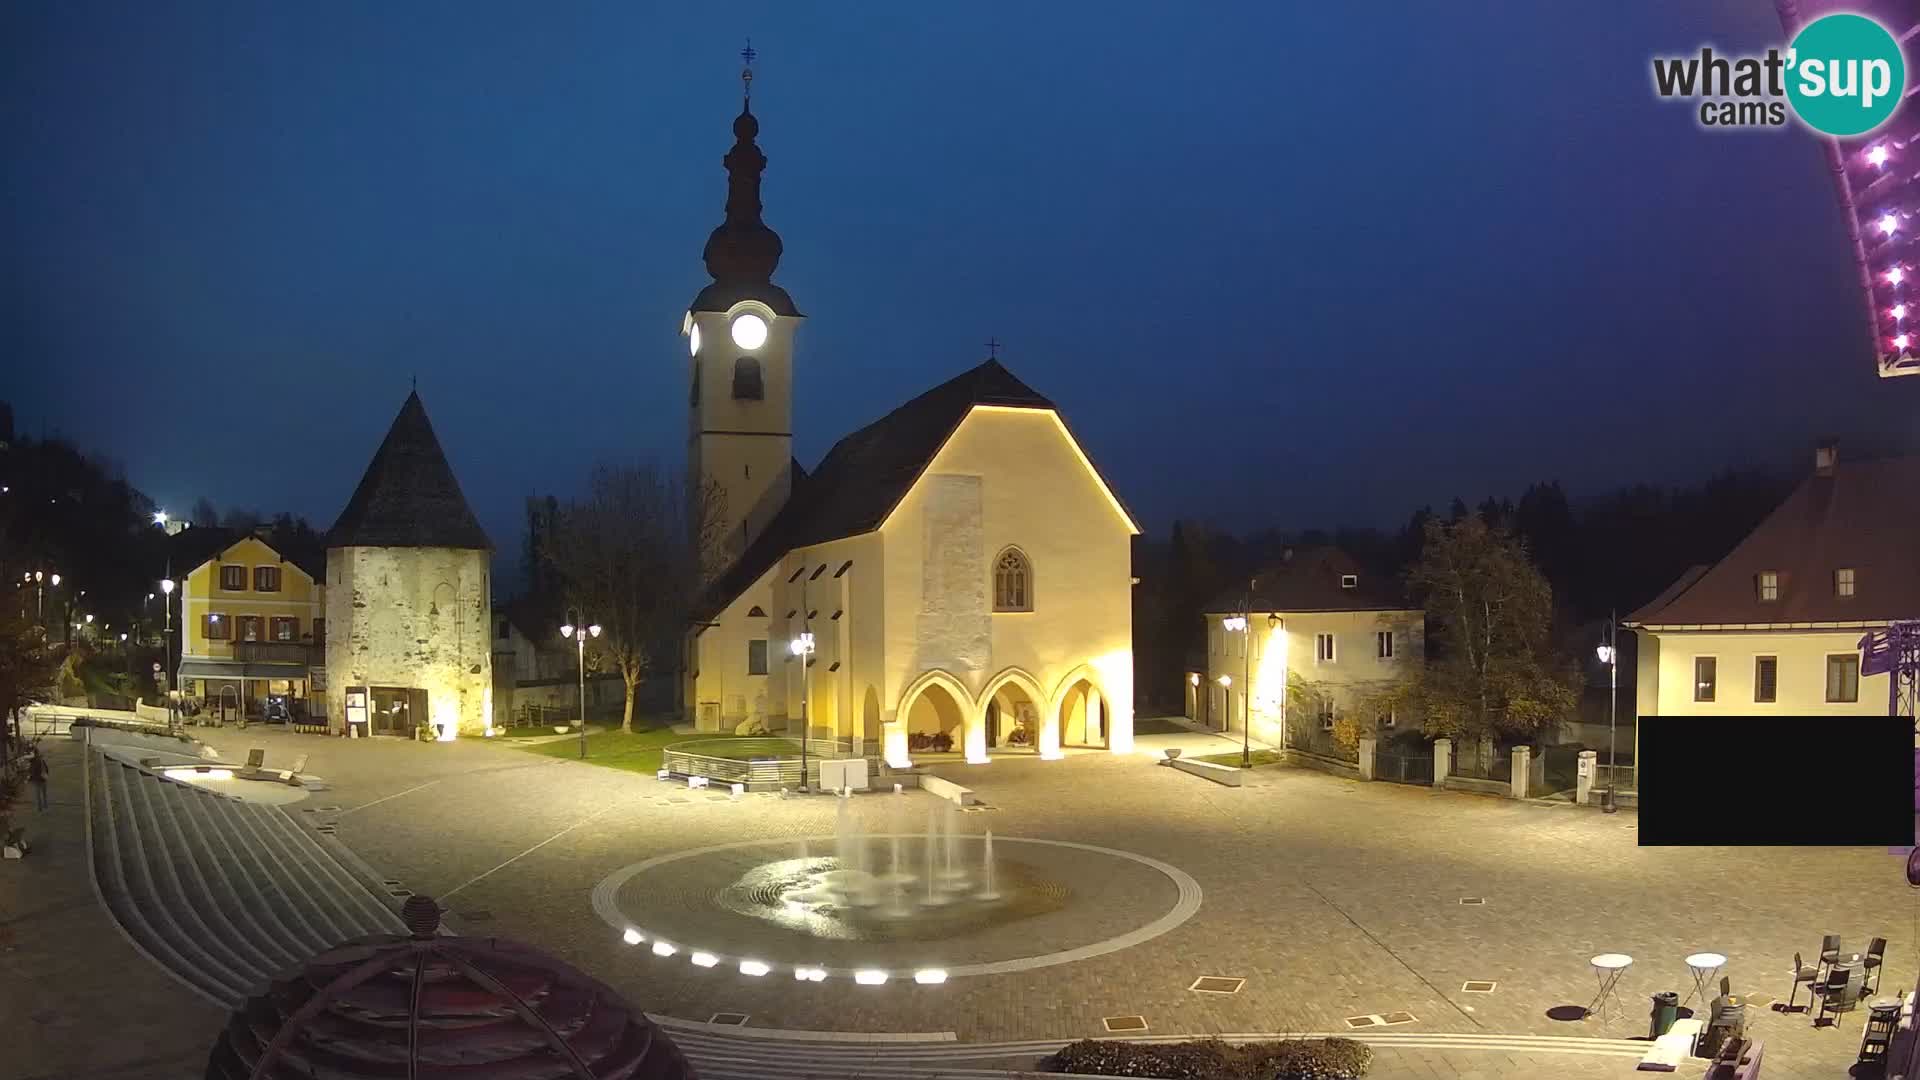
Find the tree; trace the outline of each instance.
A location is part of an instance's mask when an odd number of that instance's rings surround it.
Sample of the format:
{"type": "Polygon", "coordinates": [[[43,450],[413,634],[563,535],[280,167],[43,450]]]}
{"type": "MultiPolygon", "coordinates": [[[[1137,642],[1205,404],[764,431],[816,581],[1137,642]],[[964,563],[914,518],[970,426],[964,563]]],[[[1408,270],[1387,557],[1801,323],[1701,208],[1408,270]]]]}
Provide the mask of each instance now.
{"type": "Polygon", "coordinates": [[[0,768],[11,759],[16,733],[13,723],[27,705],[49,698],[60,665],[42,630],[12,605],[0,605],[0,768]]]}
{"type": "Polygon", "coordinates": [[[1434,658],[1408,682],[1404,696],[1422,718],[1423,731],[1430,736],[1491,738],[1501,734],[1530,735],[1574,710],[1578,694],[1575,668],[1555,655],[1551,647],[1552,589],[1530,559],[1524,543],[1501,527],[1490,527],[1475,514],[1450,522],[1428,521],[1422,556],[1409,575],[1409,588],[1424,606],[1436,646],[1434,658]]]}
{"type": "Polygon", "coordinates": [[[213,528],[219,526],[219,514],[213,502],[205,496],[201,496],[194,503],[189,514],[189,522],[191,526],[199,528],[213,528]]]}
{"type": "Polygon", "coordinates": [[[692,486],[649,462],[636,464],[603,463],[593,468],[586,495],[565,504],[554,517],[546,551],[578,618],[596,623],[603,629],[591,649],[621,673],[626,692],[622,729],[631,732],[637,690],[660,656],[673,656],[693,602],[721,567],[712,564],[723,528],[723,494],[715,484],[692,486]]]}

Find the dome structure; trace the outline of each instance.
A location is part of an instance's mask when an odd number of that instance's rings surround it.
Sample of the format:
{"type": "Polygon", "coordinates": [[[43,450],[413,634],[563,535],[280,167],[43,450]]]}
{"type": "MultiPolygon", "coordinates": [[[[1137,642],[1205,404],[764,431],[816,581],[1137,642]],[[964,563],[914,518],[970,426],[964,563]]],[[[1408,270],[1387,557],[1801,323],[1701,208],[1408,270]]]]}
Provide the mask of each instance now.
{"type": "Polygon", "coordinates": [[[605,985],[529,946],[499,939],[439,935],[439,908],[433,900],[415,895],[402,908],[409,935],[379,935],[355,939],[315,956],[302,969],[282,975],[236,1010],[210,1054],[206,1080],[401,1080],[694,1080],[696,1074],[667,1035],[605,985]]]}

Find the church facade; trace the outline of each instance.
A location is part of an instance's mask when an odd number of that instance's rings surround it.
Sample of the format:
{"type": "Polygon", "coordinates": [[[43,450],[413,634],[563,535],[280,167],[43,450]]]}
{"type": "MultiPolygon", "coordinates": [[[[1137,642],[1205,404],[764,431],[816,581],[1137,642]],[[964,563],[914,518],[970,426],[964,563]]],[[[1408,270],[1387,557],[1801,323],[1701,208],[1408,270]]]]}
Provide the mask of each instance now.
{"type": "Polygon", "coordinates": [[[746,107],[734,124],[726,218],[706,242],[705,263],[713,281],[695,299],[682,325],[690,356],[689,464],[692,482],[717,493],[725,525],[710,564],[729,567],[714,582],[688,634],[683,698],[688,716],[701,731],[807,732],[851,754],[880,754],[897,767],[927,753],[963,753],[970,763],[1016,753],[1054,759],[1073,746],[1129,753],[1132,749],[1131,542],[1139,527],[1078,444],[1055,405],[993,359],[959,374],[840,440],[810,473],[792,458],[794,355],[803,317],[786,291],[771,280],[782,250],[780,238],[761,220],[758,121],[746,107]]]}

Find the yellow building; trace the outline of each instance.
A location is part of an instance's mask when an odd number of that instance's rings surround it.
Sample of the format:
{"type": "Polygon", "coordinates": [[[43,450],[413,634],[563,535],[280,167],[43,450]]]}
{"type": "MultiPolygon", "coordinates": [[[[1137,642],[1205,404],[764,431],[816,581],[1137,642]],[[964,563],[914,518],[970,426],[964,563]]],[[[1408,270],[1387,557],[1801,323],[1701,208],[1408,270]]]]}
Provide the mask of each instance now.
{"type": "Polygon", "coordinates": [[[1694,568],[1626,622],[1640,637],[1636,674],[1638,710],[1642,716],[1779,715],[1887,715],[1890,707],[1888,674],[1863,674],[1860,638],[1897,620],[1920,618],[1920,541],[1916,541],[1913,493],[1920,485],[1920,457],[1840,463],[1836,445],[1818,448],[1813,472],[1786,501],[1716,565],[1694,568]]]}
{"type": "Polygon", "coordinates": [[[1132,749],[1131,540],[1140,531],[1048,400],[991,358],[838,441],[810,475],[792,459],[793,341],[802,319],[787,291],[771,282],[782,242],[761,220],[758,121],[745,110],[735,122],[726,220],[709,238],[704,257],[713,282],[696,297],[682,325],[691,357],[689,461],[693,477],[723,492],[726,529],[712,562],[729,567],[712,590],[688,641],[684,706],[701,731],[807,731],[855,754],[881,753],[896,767],[923,753],[955,752],[978,764],[1004,753],[1054,758],[1073,746],[1128,752],[1132,749]]]}
{"type": "Polygon", "coordinates": [[[1424,659],[1424,613],[1407,602],[1396,581],[1368,570],[1336,547],[1318,547],[1288,552],[1280,566],[1259,575],[1249,588],[1228,590],[1208,604],[1206,616],[1208,638],[1206,671],[1188,673],[1187,715],[1218,732],[1240,733],[1245,727],[1251,705],[1252,737],[1269,745],[1313,749],[1330,743],[1336,719],[1356,714],[1362,728],[1383,738],[1402,727],[1414,728],[1413,719],[1374,704],[1381,691],[1405,679],[1424,659]],[[1290,683],[1304,692],[1304,701],[1288,702],[1290,683]],[[1305,709],[1310,715],[1287,716],[1290,704],[1305,709]]]}
{"type": "Polygon", "coordinates": [[[193,529],[181,534],[176,550],[197,549],[192,568],[181,578],[178,634],[181,642],[177,685],[188,696],[204,700],[210,706],[260,717],[269,695],[290,698],[297,713],[325,687],[321,650],[325,640],[324,595],[316,553],[297,558],[272,546],[263,535],[216,529],[193,529]]]}

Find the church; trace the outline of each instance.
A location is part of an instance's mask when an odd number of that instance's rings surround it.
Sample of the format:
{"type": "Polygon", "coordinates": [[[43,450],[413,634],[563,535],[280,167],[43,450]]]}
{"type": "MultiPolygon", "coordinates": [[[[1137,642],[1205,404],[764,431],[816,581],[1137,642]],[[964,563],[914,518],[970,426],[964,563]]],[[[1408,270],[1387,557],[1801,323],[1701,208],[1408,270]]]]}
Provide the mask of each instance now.
{"type": "Polygon", "coordinates": [[[854,755],[878,755],[903,768],[918,754],[963,753],[970,764],[1009,754],[1056,758],[1075,747],[1126,753],[1132,750],[1131,541],[1140,528],[1077,442],[1053,403],[992,358],[949,379],[839,440],[810,472],[792,457],[795,345],[804,317],[787,291],[772,281],[783,243],[762,220],[761,181],[766,164],[749,98],[734,123],[725,220],[708,238],[703,257],[712,281],[695,298],[682,323],[690,360],[689,478],[721,506],[720,550],[709,553],[709,566],[722,566],[688,633],[682,702],[699,731],[808,733],[854,755]]]}

